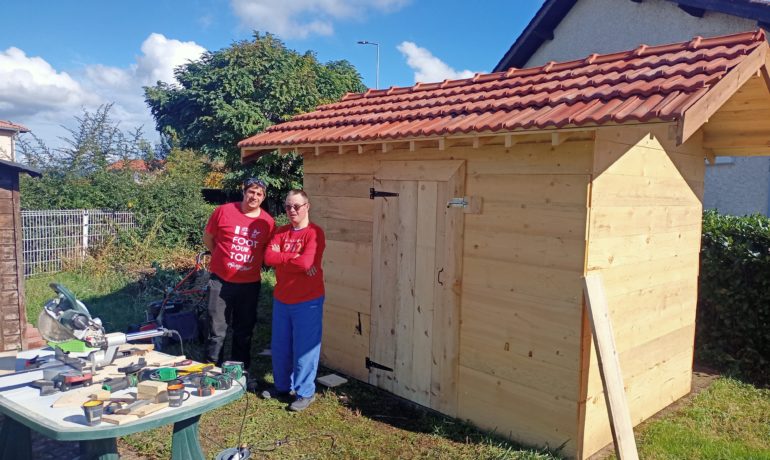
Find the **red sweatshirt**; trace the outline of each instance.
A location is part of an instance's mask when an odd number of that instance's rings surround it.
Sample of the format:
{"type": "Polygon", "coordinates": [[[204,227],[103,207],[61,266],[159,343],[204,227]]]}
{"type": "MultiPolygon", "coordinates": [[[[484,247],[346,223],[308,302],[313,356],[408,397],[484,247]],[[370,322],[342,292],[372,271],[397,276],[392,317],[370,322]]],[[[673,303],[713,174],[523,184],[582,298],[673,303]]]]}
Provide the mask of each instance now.
{"type": "Polygon", "coordinates": [[[325,246],[325,236],[323,230],[312,222],[306,227],[295,231],[290,224],[276,229],[272,239],[265,251],[265,264],[275,267],[277,280],[273,295],[278,301],[289,304],[295,304],[318,298],[325,294],[323,279],[322,262],[322,257],[325,246]],[[312,276],[308,276],[307,271],[314,266],[317,272],[312,276]],[[272,250],[273,245],[279,245],[280,253],[272,250]]]}
{"type": "Polygon", "coordinates": [[[270,239],[274,226],[274,219],[263,209],[256,218],[246,216],[241,210],[240,202],[234,202],[217,207],[209,219],[205,231],[214,236],[214,245],[209,270],[225,281],[236,283],[247,283],[259,281],[261,268],[266,245],[270,239]]]}

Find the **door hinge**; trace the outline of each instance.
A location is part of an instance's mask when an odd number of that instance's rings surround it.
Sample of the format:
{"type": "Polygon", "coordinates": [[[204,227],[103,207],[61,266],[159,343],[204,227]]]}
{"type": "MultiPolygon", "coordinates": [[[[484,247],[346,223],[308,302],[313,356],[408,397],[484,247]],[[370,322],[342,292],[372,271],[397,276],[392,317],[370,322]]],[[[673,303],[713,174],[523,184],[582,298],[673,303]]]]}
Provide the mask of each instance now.
{"type": "Polygon", "coordinates": [[[394,192],[390,192],[378,191],[373,188],[370,188],[369,199],[373,199],[376,197],[384,197],[399,196],[399,194],[394,192]]]}
{"type": "Polygon", "coordinates": [[[366,357],[365,361],[365,365],[367,369],[371,369],[373,368],[385,371],[392,372],[393,372],[393,369],[385,366],[381,364],[375,362],[369,359],[369,357],[366,357]]]}

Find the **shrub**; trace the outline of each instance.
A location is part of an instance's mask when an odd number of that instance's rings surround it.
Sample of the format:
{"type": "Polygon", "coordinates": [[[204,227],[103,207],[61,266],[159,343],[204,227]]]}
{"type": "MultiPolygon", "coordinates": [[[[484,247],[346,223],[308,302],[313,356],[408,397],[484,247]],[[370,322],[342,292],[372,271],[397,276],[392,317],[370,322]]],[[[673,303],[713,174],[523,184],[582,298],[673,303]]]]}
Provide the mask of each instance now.
{"type": "Polygon", "coordinates": [[[696,355],[702,362],[716,366],[722,370],[758,383],[770,383],[770,305],[770,219],[760,215],[741,217],[721,215],[713,211],[704,212],[701,256],[700,287],[696,336],[696,355]]]}

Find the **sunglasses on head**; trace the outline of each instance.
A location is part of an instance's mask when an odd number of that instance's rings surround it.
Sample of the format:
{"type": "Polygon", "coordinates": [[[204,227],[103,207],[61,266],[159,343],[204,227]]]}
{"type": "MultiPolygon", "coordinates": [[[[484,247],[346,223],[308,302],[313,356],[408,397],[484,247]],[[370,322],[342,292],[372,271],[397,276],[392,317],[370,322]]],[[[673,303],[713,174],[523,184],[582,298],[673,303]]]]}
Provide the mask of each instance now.
{"type": "Polygon", "coordinates": [[[265,190],[267,190],[267,186],[265,182],[257,178],[249,178],[244,180],[243,185],[244,190],[250,188],[250,187],[255,185],[265,190]]]}
{"type": "Polygon", "coordinates": [[[302,204],[298,204],[290,205],[288,204],[284,205],[284,208],[287,212],[291,210],[292,209],[296,212],[297,212],[303,207],[309,203],[304,203],[302,204]]]}

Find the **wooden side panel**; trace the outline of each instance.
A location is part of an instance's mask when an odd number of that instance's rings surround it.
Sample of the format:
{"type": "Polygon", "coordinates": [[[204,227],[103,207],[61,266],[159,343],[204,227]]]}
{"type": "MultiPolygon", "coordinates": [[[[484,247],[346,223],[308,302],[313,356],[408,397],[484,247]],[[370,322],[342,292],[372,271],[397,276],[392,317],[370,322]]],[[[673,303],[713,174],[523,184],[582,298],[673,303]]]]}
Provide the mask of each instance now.
{"type": "Polygon", "coordinates": [[[370,318],[368,314],[353,311],[345,307],[341,307],[327,300],[324,306],[324,322],[321,357],[323,363],[354,378],[365,381],[369,378],[369,374],[364,364],[366,358],[369,354],[370,328],[370,318]]]}
{"type": "Polygon", "coordinates": [[[18,173],[14,170],[0,166],[0,284],[0,341],[0,352],[18,349],[24,346],[23,339],[23,330],[26,323],[26,317],[24,305],[24,295],[21,222],[18,173]]]}
{"type": "MultiPolygon", "coordinates": [[[[632,421],[637,424],[688,392],[690,388],[701,230],[704,163],[699,133],[682,146],[676,146],[665,125],[602,129],[597,132],[588,226],[587,272],[600,272],[603,279],[632,421]]],[[[587,322],[583,324],[583,398],[580,402],[581,426],[579,457],[585,458],[612,441],[596,357],[587,322]]]]}
{"type": "Polygon", "coordinates": [[[324,268],[326,295],[321,360],[324,365],[357,379],[368,381],[370,371],[364,366],[369,353],[371,329],[370,315],[372,280],[372,222],[374,214],[374,202],[368,198],[369,188],[373,186],[372,176],[374,164],[371,159],[363,156],[329,157],[306,156],[304,160],[305,168],[304,189],[309,195],[312,204],[311,218],[325,230],[327,245],[324,256],[324,268]]]}
{"type": "Polygon", "coordinates": [[[546,384],[536,388],[460,365],[459,373],[461,383],[464,387],[475,390],[463,394],[459,402],[460,417],[472,420],[478,426],[528,445],[548,445],[554,447],[563,446],[560,453],[566,457],[573,456],[576,448],[576,438],[575,415],[577,411],[577,401],[555,397],[546,384]]]}

